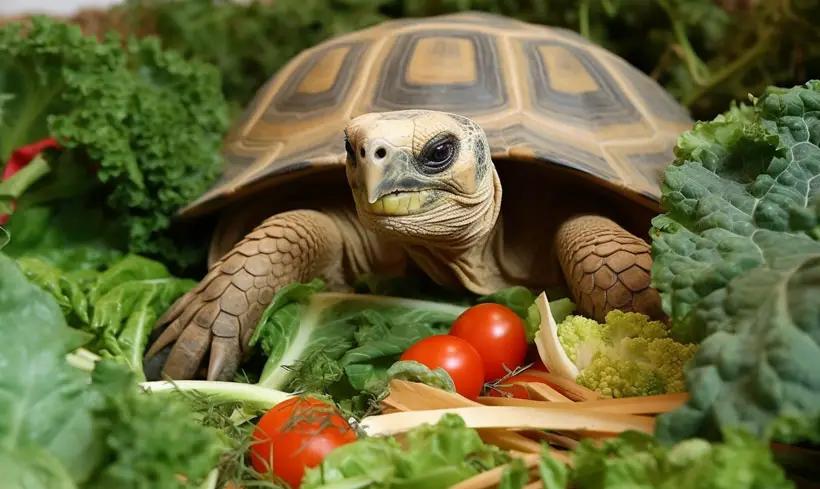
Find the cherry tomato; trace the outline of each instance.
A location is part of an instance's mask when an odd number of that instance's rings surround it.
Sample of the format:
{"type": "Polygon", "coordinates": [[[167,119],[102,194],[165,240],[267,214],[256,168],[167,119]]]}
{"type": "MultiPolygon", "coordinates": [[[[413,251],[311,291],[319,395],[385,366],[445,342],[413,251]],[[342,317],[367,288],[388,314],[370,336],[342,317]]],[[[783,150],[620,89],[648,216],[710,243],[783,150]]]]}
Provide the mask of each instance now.
{"type": "Polygon", "coordinates": [[[441,368],[447,372],[453,380],[457,393],[469,399],[475,400],[480,393],[484,383],[484,374],[481,357],[474,347],[467,342],[455,336],[443,335],[435,335],[423,339],[417,342],[405,351],[400,358],[401,361],[415,361],[425,365],[430,369],[441,368]]]}
{"type": "Polygon", "coordinates": [[[263,415],[257,424],[250,449],[252,465],[256,471],[262,474],[269,473],[272,467],[274,474],[295,489],[299,488],[306,469],[319,465],[327,454],[338,447],[357,440],[357,435],[337,409],[316,398],[299,396],[291,398],[276,405],[263,415]]]}
{"type": "Polygon", "coordinates": [[[524,374],[520,374],[500,382],[500,385],[490,390],[488,395],[491,397],[511,397],[521,399],[531,399],[529,393],[525,387],[521,385],[517,385],[516,382],[521,382],[546,383],[544,380],[536,376],[524,374]]]}
{"type": "Polygon", "coordinates": [[[463,339],[472,345],[481,356],[484,366],[485,382],[491,382],[507,375],[509,371],[513,371],[524,364],[528,347],[525,330],[522,320],[511,309],[499,304],[485,303],[470,307],[454,321],[449,334],[463,339]]]}

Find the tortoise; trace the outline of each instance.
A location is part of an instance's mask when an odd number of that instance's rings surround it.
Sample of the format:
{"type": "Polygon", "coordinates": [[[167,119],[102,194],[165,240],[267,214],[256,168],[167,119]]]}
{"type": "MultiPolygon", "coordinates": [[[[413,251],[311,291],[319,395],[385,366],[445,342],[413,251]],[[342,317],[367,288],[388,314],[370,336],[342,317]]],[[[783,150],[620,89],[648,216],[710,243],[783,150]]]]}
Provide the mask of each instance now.
{"type": "Polygon", "coordinates": [[[484,295],[515,284],[542,291],[560,284],[570,291],[580,313],[601,321],[611,309],[642,312],[653,318],[665,318],[659,295],[650,285],[651,249],[646,240],[651,218],[661,212],[660,189],[664,167],[672,161],[676,136],[693,125],[689,115],[660,85],[626,61],[570,30],[532,24],[489,13],[468,12],[417,19],[393,20],[325,41],[295,56],[262,87],[226,137],[224,153],[227,165],[221,181],[179,213],[182,217],[221,213],[209,250],[209,271],[200,283],[171,306],[157,322],[154,341],[146,353],[146,364],[159,360],[164,374],[174,379],[192,378],[207,365],[207,379],[230,380],[248,355],[248,342],[260,317],[279,287],[320,277],[330,290],[347,291],[362,273],[398,276],[420,273],[440,286],[484,295]]]}

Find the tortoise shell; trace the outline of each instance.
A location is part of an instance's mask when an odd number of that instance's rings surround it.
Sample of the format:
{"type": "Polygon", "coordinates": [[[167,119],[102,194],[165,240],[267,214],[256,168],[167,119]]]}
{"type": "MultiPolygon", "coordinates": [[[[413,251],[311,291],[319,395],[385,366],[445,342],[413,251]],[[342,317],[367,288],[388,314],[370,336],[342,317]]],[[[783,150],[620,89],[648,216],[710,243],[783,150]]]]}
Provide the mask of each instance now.
{"type": "Polygon", "coordinates": [[[180,212],[184,215],[200,214],[271,185],[298,178],[319,168],[344,167],[343,127],[351,118],[364,113],[408,109],[431,109],[459,114],[473,119],[486,131],[494,160],[524,159],[560,166],[613,189],[648,207],[658,207],[663,169],[674,157],[672,151],[678,134],[692,126],[690,116],[660,85],[619,57],[570,30],[527,23],[492,14],[471,12],[424,18],[388,21],[360,31],[329,39],[297,55],[263,86],[227,136],[224,151],[227,164],[220,182],[180,212]]]}

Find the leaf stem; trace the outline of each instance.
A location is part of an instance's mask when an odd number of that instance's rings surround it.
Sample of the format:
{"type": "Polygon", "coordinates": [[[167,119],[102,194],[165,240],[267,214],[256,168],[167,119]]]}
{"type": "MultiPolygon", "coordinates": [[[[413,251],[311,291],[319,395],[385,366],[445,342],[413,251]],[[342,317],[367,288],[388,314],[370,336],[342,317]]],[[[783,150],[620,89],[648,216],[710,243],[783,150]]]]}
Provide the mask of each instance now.
{"type": "Polygon", "coordinates": [[[180,381],[159,381],[143,382],[139,385],[147,392],[160,394],[176,391],[194,391],[221,400],[232,402],[244,402],[263,409],[268,409],[281,402],[293,396],[293,394],[252,384],[222,381],[184,380],[180,381]]]}
{"type": "Polygon", "coordinates": [[[581,0],[579,3],[579,31],[582,36],[589,38],[590,36],[590,19],[589,21],[590,7],[589,0],[581,0]]]}
{"type": "Polygon", "coordinates": [[[702,85],[698,85],[682,99],[682,104],[688,108],[704,94],[727,79],[735,75],[762,55],[763,55],[767,48],[772,36],[772,30],[766,30],[751,49],[746,50],[744,54],[710,77],[707,83],[702,85]]]}
{"type": "Polygon", "coordinates": [[[51,169],[49,164],[42,155],[37,155],[30,163],[23,167],[8,179],[0,183],[0,199],[15,199],[20,197],[24,192],[41,178],[49,173],[51,169]]]}

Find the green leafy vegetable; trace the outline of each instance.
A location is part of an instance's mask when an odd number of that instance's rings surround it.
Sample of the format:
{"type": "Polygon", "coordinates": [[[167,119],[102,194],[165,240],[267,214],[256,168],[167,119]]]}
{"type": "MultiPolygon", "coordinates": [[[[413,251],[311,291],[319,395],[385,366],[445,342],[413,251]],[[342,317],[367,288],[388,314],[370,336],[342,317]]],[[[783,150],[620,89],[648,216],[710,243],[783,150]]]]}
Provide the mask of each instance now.
{"type": "MultiPolygon", "coordinates": [[[[582,441],[572,454],[573,465],[569,467],[556,459],[546,449],[542,451],[539,467],[539,475],[544,489],[610,489],[623,488],[646,489],[664,489],[705,487],[743,489],[794,489],[794,484],[786,478],[784,471],[776,462],[767,444],[745,431],[740,429],[725,431],[724,443],[712,444],[705,440],[693,438],[670,447],[664,447],[647,434],[633,431],[624,432],[617,437],[597,443],[589,439],[582,441]]],[[[507,468],[506,489],[522,489],[528,480],[513,466],[507,468]]]]}
{"type": "Polygon", "coordinates": [[[141,392],[137,384],[135,375],[122,365],[105,360],[98,362],[91,374],[68,363],[65,356],[74,348],[77,332],[66,325],[59,306],[51,295],[27,280],[15,261],[0,253],[0,322],[3,326],[4,340],[0,345],[0,361],[6,374],[0,377],[0,412],[12,414],[0,417],[0,464],[5,482],[25,480],[25,487],[92,489],[115,487],[126,489],[181,488],[200,483],[217,463],[223,447],[215,432],[198,424],[185,403],[141,392]],[[179,479],[184,474],[188,482],[179,479]]]}
{"type": "Polygon", "coordinates": [[[79,28],[37,16],[24,33],[22,24],[9,24],[0,29],[0,91],[8,96],[3,106],[4,117],[0,127],[0,160],[6,160],[14,149],[49,136],[56,138],[66,150],[46,152],[46,158],[38,158],[29,165],[32,180],[19,183],[26,189],[19,198],[16,212],[41,206],[55,207],[81,200],[86,209],[102,211],[108,218],[105,228],[113,234],[110,239],[134,253],[158,256],[184,267],[202,258],[205,248],[200,244],[189,249],[172,240],[168,230],[171,215],[205,191],[216,180],[221,168],[220,146],[229,122],[227,106],[220,90],[220,76],[212,66],[185,59],[176,53],[162,50],[157,39],[130,40],[123,45],[116,35],[101,40],[81,35],[79,28]]]}
{"type": "MultiPolygon", "coordinates": [[[[454,320],[466,307],[436,302],[361,294],[324,293],[324,283],[318,279],[306,284],[291,284],[280,289],[264,313],[250,343],[261,347],[267,358],[258,385],[281,390],[295,391],[330,392],[339,402],[363,394],[376,395],[382,392],[391,375],[388,371],[406,349],[419,340],[435,334],[446,333],[454,320]]],[[[424,372],[406,366],[395,368],[392,374],[426,378],[438,385],[447,385],[446,379],[436,372],[424,372]]]]}
{"type": "Polygon", "coordinates": [[[500,478],[498,488],[501,489],[517,489],[522,488],[530,481],[530,473],[526,466],[521,459],[515,457],[504,469],[500,478]]]}
{"type": "MultiPolygon", "coordinates": [[[[360,414],[376,399],[385,394],[388,382],[395,378],[420,381],[452,392],[452,379],[445,372],[403,362],[396,363],[403,352],[421,339],[437,334],[447,333],[454,320],[471,305],[471,300],[455,303],[368,294],[345,294],[324,292],[324,282],[316,280],[309,283],[288,285],[279,290],[264,313],[249,344],[260,346],[267,359],[257,385],[288,391],[326,392],[334,396],[343,408],[354,414],[360,414]]],[[[525,288],[512,288],[476,300],[509,304],[525,317],[533,307],[534,295],[525,288]]],[[[404,281],[366,277],[360,283],[360,290],[410,293],[404,281]]],[[[553,301],[561,314],[574,308],[570,300],[553,301]]]]}
{"type": "Polygon", "coordinates": [[[98,362],[92,374],[92,382],[103,401],[95,410],[97,425],[105,435],[104,441],[109,454],[107,462],[95,475],[89,487],[101,489],[115,487],[141,489],[161,487],[186,487],[179,479],[179,474],[183,474],[195,481],[202,481],[215,466],[224,448],[214,431],[203,427],[194,417],[191,410],[187,404],[164,397],[142,392],[137,386],[135,374],[120,365],[103,360],[98,362]]]}
{"type": "Polygon", "coordinates": [[[302,489],[313,489],[337,487],[380,488],[399,487],[407,489],[446,489],[457,483],[505,463],[509,460],[509,456],[493,445],[484,444],[477,432],[467,427],[462,419],[456,415],[446,414],[435,425],[423,424],[409,431],[401,444],[394,437],[364,438],[336,449],[327,456],[319,466],[307,470],[301,485],[302,489]]]}
{"type": "Polygon", "coordinates": [[[4,375],[0,376],[0,412],[11,414],[0,417],[0,451],[15,460],[30,447],[38,447],[58,459],[74,481],[82,483],[90,477],[102,458],[103,446],[93,431],[93,414],[89,406],[85,387],[86,375],[65,363],[65,356],[70,350],[68,335],[72,332],[65,324],[60,308],[46,292],[28,282],[14,261],[0,253],[0,322],[3,326],[3,340],[0,344],[0,363],[3,367],[4,375]],[[8,450],[17,451],[9,456],[8,450]]]}
{"type": "Polygon", "coordinates": [[[447,371],[439,367],[432,370],[427,366],[415,361],[400,361],[393,364],[387,371],[388,381],[393,379],[424,383],[448,392],[456,392],[455,384],[447,371]]]}
{"type": "Polygon", "coordinates": [[[664,203],[668,213],[653,220],[653,279],[675,324],[674,335],[682,340],[703,341],[685,376],[691,399],[685,405],[658,418],[657,437],[669,443],[698,435],[712,440],[720,436],[722,427],[740,425],[760,435],[773,419],[785,414],[812,414],[820,402],[820,372],[813,365],[820,354],[820,318],[816,299],[820,294],[820,244],[816,239],[818,191],[814,181],[820,172],[820,82],[815,81],[789,89],[770,89],[751,106],[733,109],[711,122],[701,122],[679,139],[676,161],[665,171],[664,203]]]}
{"type": "Polygon", "coordinates": [[[196,284],[193,280],[182,279],[171,276],[166,267],[158,262],[134,255],[127,255],[104,271],[82,270],[68,272],[58,269],[39,259],[33,258],[20,258],[18,263],[29,279],[52,295],[61,307],[69,325],[92,334],[90,349],[103,357],[126,364],[141,380],[145,380],[142,368],[142,360],[149,336],[156,320],[175,300],[196,284]]]}

